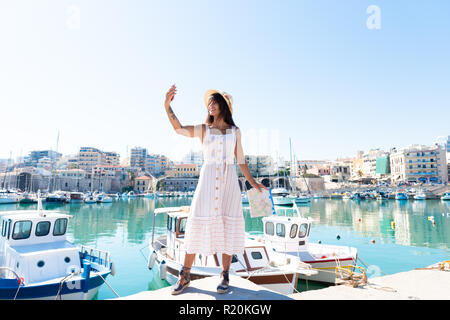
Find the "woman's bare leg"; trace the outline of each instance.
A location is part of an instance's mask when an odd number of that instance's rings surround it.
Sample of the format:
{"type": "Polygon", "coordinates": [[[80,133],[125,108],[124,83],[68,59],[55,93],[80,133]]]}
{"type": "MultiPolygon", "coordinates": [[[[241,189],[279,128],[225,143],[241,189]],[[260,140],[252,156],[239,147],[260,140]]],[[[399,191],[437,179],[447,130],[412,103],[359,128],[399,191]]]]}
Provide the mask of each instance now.
{"type": "Polygon", "coordinates": [[[231,263],[232,257],[233,256],[229,255],[223,253],[222,256],[222,267],[223,271],[229,271],[231,263]]]}
{"type": "MultiPolygon", "coordinates": [[[[184,258],[183,269],[185,272],[189,273],[192,266],[194,262],[195,258],[195,252],[194,254],[190,254],[186,253],[184,258]]],[[[182,278],[184,279],[180,279],[183,285],[186,281],[186,279],[182,278]]]]}
{"type": "Polygon", "coordinates": [[[221,281],[217,288],[217,292],[220,293],[225,293],[228,291],[229,287],[229,272],[231,264],[232,258],[232,256],[223,253],[222,256],[222,268],[223,270],[221,274],[221,281]]]}

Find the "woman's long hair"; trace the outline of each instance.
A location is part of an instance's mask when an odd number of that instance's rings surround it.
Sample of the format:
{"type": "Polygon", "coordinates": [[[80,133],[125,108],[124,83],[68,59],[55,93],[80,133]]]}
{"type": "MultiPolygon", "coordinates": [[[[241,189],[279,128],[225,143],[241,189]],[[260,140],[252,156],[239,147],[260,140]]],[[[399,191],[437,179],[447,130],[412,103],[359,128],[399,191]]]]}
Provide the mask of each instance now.
{"type": "MultiPolygon", "coordinates": [[[[226,101],[222,95],[218,93],[214,93],[210,99],[209,101],[213,100],[218,103],[219,107],[220,115],[218,116],[224,118],[224,122],[232,126],[236,126],[233,120],[230,110],[226,101]]],[[[206,123],[210,125],[211,124],[212,124],[214,120],[214,116],[210,115],[208,110],[208,114],[206,119],[206,123]]]]}

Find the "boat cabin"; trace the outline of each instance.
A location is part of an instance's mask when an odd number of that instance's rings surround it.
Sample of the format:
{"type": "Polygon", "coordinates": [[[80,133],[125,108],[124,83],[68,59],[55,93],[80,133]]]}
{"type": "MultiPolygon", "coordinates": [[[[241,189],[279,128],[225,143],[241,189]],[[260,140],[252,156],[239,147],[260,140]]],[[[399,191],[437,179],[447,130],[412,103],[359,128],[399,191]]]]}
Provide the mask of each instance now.
{"type": "Polygon", "coordinates": [[[25,283],[32,283],[44,281],[52,279],[56,276],[64,277],[71,271],[79,271],[81,266],[80,261],[79,249],[73,244],[66,239],[66,235],[68,223],[71,216],[62,213],[51,211],[25,210],[21,211],[0,212],[0,267],[9,268],[0,270],[0,278],[15,278],[14,272],[22,278],[25,283]]]}
{"type": "Polygon", "coordinates": [[[308,248],[308,239],[311,227],[312,221],[310,218],[280,216],[272,215],[274,216],[269,216],[262,219],[264,227],[264,240],[266,245],[272,250],[282,252],[289,252],[306,251],[308,248]]]}

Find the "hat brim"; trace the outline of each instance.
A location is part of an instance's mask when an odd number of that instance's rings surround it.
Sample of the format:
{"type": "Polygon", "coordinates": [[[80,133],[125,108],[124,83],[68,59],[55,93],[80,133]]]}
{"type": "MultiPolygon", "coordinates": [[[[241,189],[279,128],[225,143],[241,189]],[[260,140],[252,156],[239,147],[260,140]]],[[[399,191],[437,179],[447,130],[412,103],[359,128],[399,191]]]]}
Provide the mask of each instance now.
{"type": "Polygon", "coordinates": [[[223,92],[217,90],[211,89],[209,90],[207,90],[204,96],[204,98],[205,106],[208,107],[209,99],[210,96],[216,93],[220,94],[223,97],[227,104],[229,108],[231,113],[233,113],[232,102],[233,101],[230,101],[225,97],[223,92]]]}

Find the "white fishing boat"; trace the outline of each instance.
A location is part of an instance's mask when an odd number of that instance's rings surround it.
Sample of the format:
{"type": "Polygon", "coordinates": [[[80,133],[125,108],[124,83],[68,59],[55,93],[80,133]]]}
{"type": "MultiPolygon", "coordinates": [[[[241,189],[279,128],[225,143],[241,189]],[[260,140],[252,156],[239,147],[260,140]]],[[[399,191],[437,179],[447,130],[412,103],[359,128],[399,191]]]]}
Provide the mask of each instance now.
{"type": "Polygon", "coordinates": [[[357,249],[352,247],[321,244],[309,243],[309,239],[312,223],[312,219],[301,217],[298,207],[294,206],[297,212],[297,216],[293,217],[275,215],[263,218],[264,232],[263,241],[268,251],[280,253],[288,255],[292,259],[297,259],[302,263],[310,265],[313,269],[318,271],[318,274],[306,277],[299,273],[299,279],[306,279],[312,281],[335,284],[339,279],[336,275],[340,272],[345,272],[344,269],[350,270],[357,264],[357,249]]]}
{"type": "Polygon", "coordinates": [[[48,194],[47,198],[46,199],[47,202],[53,202],[64,203],[69,201],[68,196],[67,198],[66,192],[62,191],[55,191],[55,192],[48,194]]]}
{"type": "Polygon", "coordinates": [[[100,202],[103,203],[112,203],[113,201],[112,197],[108,196],[109,195],[104,195],[100,202]]]}
{"type": "Polygon", "coordinates": [[[127,198],[130,199],[135,199],[136,197],[136,195],[134,191],[129,191],[127,195],[127,198]]]}
{"type": "Polygon", "coordinates": [[[271,192],[273,199],[274,205],[285,206],[292,206],[293,204],[292,198],[289,194],[288,190],[285,188],[275,188],[271,190],[271,192]]]}
{"type": "Polygon", "coordinates": [[[423,192],[422,190],[418,192],[414,195],[414,200],[426,200],[426,196],[425,192],[423,192]]]}
{"type": "Polygon", "coordinates": [[[108,252],[83,246],[79,247],[66,239],[67,226],[71,216],[56,211],[44,210],[39,198],[37,210],[4,211],[0,213],[0,222],[2,229],[0,236],[0,299],[60,299],[64,300],[69,299],[83,300],[92,299],[109,274],[114,274],[114,268],[108,252]]]}
{"type": "Polygon", "coordinates": [[[81,192],[71,192],[70,195],[70,203],[82,203],[84,200],[84,194],[81,192]]]}
{"type": "Polygon", "coordinates": [[[298,204],[306,204],[311,202],[311,197],[308,195],[303,194],[299,194],[295,199],[295,202],[298,204]]]}
{"type": "Polygon", "coordinates": [[[88,204],[92,204],[97,203],[97,201],[95,197],[91,194],[87,194],[89,195],[85,196],[84,201],[84,203],[88,204]]]}
{"type": "Polygon", "coordinates": [[[403,192],[396,192],[395,195],[395,199],[398,200],[408,200],[408,196],[403,192]]]}
{"type": "Polygon", "coordinates": [[[24,204],[32,204],[37,203],[37,197],[35,193],[29,192],[24,192],[24,193],[20,195],[19,199],[19,203],[24,204]]]}
{"type": "Polygon", "coordinates": [[[441,196],[441,200],[446,201],[450,201],[450,193],[445,193],[441,196]]]}
{"type": "MultiPolygon", "coordinates": [[[[299,275],[306,276],[313,276],[319,273],[307,264],[303,263],[298,259],[268,249],[262,240],[251,236],[246,236],[244,254],[233,255],[229,274],[242,277],[269,289],[284,294],[292,294],[297,283],[299,275]]],[[[185,253],[184,237],[186,224],[188,217],[187,207],[167,207],[154,210],[154,222],[156,214],[167,213],[167,226],[166,233],[154,239],[154,230],[150,241],[148,266],[151,270],[157,265],[160,277],[173,284],[177,281],[178,275],[182,267],[185,253]]],[[[192,280],[220,274],[222,270],[221,265],[221,254],[203,256],[199,254],[195,259],[190,274],[192,280]]]]}
{"type": "Polygon", "coordinates": [[[2,190],[0,193],[0,204],[13,204],[18,203],[19,199],[19,198],[18,194],[14,192],[4,191],[2,190]]]}

